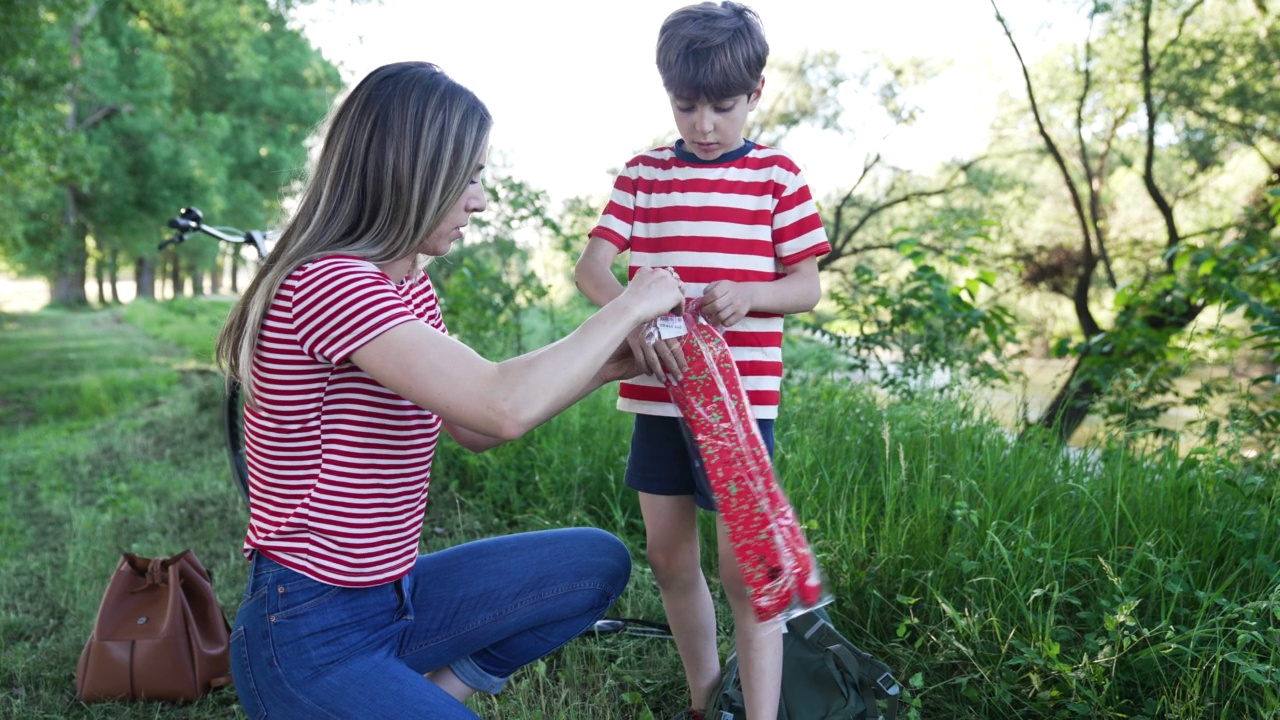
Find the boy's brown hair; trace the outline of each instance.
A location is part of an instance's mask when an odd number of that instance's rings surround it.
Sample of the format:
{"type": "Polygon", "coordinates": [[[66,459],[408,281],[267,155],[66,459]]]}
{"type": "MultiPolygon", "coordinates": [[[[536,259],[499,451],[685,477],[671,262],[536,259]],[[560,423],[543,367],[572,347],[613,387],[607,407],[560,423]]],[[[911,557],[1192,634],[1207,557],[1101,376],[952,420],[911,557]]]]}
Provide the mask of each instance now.
{"type": "Polygon", "coordinates": [[[726,0],[722,2],[704,2],[679,9],[668,16],[660,28],[656,54],[657,66],[665,88],[672,95],[680,99],[713,101],[751,93],[755,90],[767,60],[769,50],[759,16],[751,9],[739,3],[726,0]]]}

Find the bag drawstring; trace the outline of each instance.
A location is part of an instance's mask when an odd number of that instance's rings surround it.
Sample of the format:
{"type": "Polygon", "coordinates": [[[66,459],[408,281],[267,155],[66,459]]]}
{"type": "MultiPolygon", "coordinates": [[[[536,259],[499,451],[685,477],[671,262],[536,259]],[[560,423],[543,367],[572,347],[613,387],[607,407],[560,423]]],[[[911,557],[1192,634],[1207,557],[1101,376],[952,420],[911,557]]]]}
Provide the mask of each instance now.
{"type": "Polygon", "coordinates": [[[156,587],[167,585],[167,569],[163,562],[163,558],[153,558],[149,564],[145,576],[145,584],[142,586],[133,590],[132,593],[136,593],[156,587]]]}

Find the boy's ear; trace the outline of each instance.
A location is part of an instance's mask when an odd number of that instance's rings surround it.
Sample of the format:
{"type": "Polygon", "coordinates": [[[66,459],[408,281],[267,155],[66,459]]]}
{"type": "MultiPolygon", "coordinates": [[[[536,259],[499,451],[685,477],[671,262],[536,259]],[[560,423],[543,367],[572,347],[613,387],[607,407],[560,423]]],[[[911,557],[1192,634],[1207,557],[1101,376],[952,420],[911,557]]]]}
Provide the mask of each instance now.
{"type": "Polygon", "coordinates": [[[759,79],[755,88],[749,96],[749,111],[754,110],[760,101],[765,81],[763,74],[759,79]]]}

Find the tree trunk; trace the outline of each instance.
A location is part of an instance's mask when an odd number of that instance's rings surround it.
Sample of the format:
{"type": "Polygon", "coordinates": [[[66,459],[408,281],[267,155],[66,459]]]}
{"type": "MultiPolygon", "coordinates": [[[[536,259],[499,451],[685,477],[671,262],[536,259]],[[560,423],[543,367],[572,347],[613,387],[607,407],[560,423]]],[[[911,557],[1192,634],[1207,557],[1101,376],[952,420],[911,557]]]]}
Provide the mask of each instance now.
{"type": "Polygon", "coordinates": [[[177,253],[172,253],[170,267],[170,282],[172,291],[170,295],[171,299],[176,299],[184,294],[183,279],[181,273],[181,262],[177,253]]]}
{"type": "MultiPolygon", "coordinates": [[[[88,305],[85,288],[88,254],[85,242],[87,232],[79,214],[76,188],[68,184],[64,189],[64,236],[54,242],[54,261],[50,292],[52,304],[73,307],[88,305]]],[[[81,30],[92,21],[98,9],[95,5],[81,22],[73,24],[69,40],[70,62],[72,70],[78,73],[81,63],[81,30]]],[[[77,133],[79,84],[74,81],[68,84],[65,129],[68,136],[77,133]]]]}
{"type": "Polygon", "coordinates": [[[238,278],[241,266],[240,259],[240,253],[233,248],[230,254],[230,290],[233,295],[239,295],[238,278]]]}
{"type": "Polygon", "coordinates": [[[210,274],[209,283],[209,290],[211,295],[219,295],[221,291],[222,276],[226,262],[225,255],[221,252],[216,255],[213,268],[210,274]]]}
{"type": "Polygon", "coordinates": [[[1102,394],[1102,386],[1093,378],[1077,382],[1078,373],[1087,356],[1083,354],[1076,357],[1070,373],[1041,416],[1024,430],[1023,435],[1034,426],[1052,431],[1059,443],[1066,445],[1088,416],[1093,404],[1102,394]]]}
{"type": "Polygon", "coordinates": [[[205,294],[204,289],[204,270],[198,264],[194,264],[190,272],[192,293],[193,297],[201,297],[205,294]]]}
{"type": "Polygon", "coordinates": [[[108,262],[107,269],[108,279],[110,286],[112,302],[117,305],[121,303],[118,284],[119,280],[119,251],[113,248],[108,253],[108,262]]]}
{"type": "Polygon", "coordinates": [[[103,257],[99,256],[93,261],[94,277],[96,285],[98,303],[100,307],[105,307],[108,303],[106,295],[106,274],[105,261],[103,257]]]}
{"type": "Polygon", "coordinates": [[[155,263],[148,257],[138,257],[135,263],[134,273],[136,286],[136,298],[145,299],[154,301],[156,297],[156,291],[155,284],[156,278],[155,263]]]}
{"type": "Polygon", "coordinates": [[[54,273],[51,279],[50,290],[52,304],[73,307],[87,306],[88,302],[85,289],[88,254],[85,242],[85,228],[78,215],[75,191],[69,187],[65,189],[66,204],[64,211],[64,225],[66,236],[63,242],[56,243],[54,273]]]}

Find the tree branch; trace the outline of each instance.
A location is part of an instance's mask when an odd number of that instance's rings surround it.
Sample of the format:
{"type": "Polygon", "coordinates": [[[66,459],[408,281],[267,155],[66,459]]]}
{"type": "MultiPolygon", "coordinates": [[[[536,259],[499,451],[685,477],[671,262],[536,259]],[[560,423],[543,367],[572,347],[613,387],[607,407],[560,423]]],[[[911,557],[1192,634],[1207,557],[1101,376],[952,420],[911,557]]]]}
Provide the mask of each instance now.
{"type": "MultiPolygon", "coordinates": [[[[1143,98],[1147,123],[1144,168],[1144,183],[1149,195],[1157,207],[1164,221],[1167,235],[1167,248],[1172,248],[1179,244],[1180,240],[1172,208],[1154,179],[1155,142],[1157,113],[1152,92],[1153,69],[1151,51],[1151,22],[1152,0],[1144,0],[1143,6],[1142,57],[1142,76],[1143,98]]],[[[1167,253],[1166,266],[1168,272],[1174,272],[1174,257],[1172,253],[1167,253]]]]}
{"type": "Polygon", "coordinates": [[[128,113],[133,111],[133,105],[126,103],[122,105],[115,104],[104,106],[99,108],[88,117],[78,123],[75,129],[79,131],[85,130],[103,121],[117,112],[121,112],[128,113]]]}
{"type": "MultiPolygon", "coordinates": [[[[843,221],[843,210],[852,199],[857,189],[868,176],[872,168],[881,161],[881,154],[877,154],[864,160],[864,165],[858,178],[837,204],[833,219],[831,236],[837,238],[841,237],[843,221]]],[[[820,260],[820,268],[827,265],[822,265],[820,260]]]]}
{"type": "Polygon", "coordinates": [[[1163,64],[1165,54],[1181,37],[1191,17],[1204,2],[1204,0],[1197,0],[1188,6],[1180,16],[1177,28],[1173,37],[1164,47],[1160,52],[1155,62],[1155,66],[1158,67],[1163,64]]]}
{"type": "MultiPolygon", "coordinates": [[[[900,195],[877,203],[866,209],[850,228],[842,230],[844,213],[853,197],[853,189],[846,193],[835,210],[836,217],[831,235],[833,239],[832,251],[818,260],[820,269],[828,267],[833,263],[852,254],[850,250],[853,238],[875,217],[885,211],[907,202],[945,194],[955,190],[957,186],[956,180],[978,161],[976,159],[960,166],[944,186],[937,188],[905,192],[900,195]]],[[[861,183],[861,177],[854,187],[861,183]]]]}
{"type": "Polygon", "coordinates": [[[1082,237],[1082,265],[1073,296],[1073,301],[1077,317],[1086,336],[1091,337],[1101,334],[1102,330],[1094,318],[1088,305],[1088,294],[1092,276],[1098,260],[1093,256],[1092,239],[1088,222],[1079,192],[1061,153],[1045,127],[1034,92],[1034,88],[1025,61],[1005,19],[998,9],[995,0],[990,0],[996,16],[1019,62],[1034,119],[1039,133],[1048,151],[1062,175],[1080,226],[1082,237]]]}
{"type": "Polygon", "coordinates": [[[1231,120],[1200,105],[1186,105],[1185,111],[1202,119],[1218,124],[1235,131],[1242,143],[1255,146],[1254,136],[1259,135],[1268,140],[1275,142],[1280,142],[1280,132],[1275,129],[1264,124],[1260,126],[1252,126],[1244,122],[1231,120]]]}
{"type": "Polygon", "coordinates": [[[1099,169],[1095,173],[1089,153],[1088,146],[1084,133],[1084,109],[1091,90],[1091,67],[1093,60],[1092,32],[1099,5],[1095,2],[1089,17],[1089,27],[1086,35],[1082,68],[1083,75],[1081,91],[1076,107],[1076,131],[1081,162],[1084,171],[1089,198],[1089,215],[1101,259],[1111,288],[1116,289],[1118,285],[1106,250],[1104,212],[1102,208],[1100,197],[1104,175],[1102,168],[1109,147],[1104,147],[1099,169]]]}

